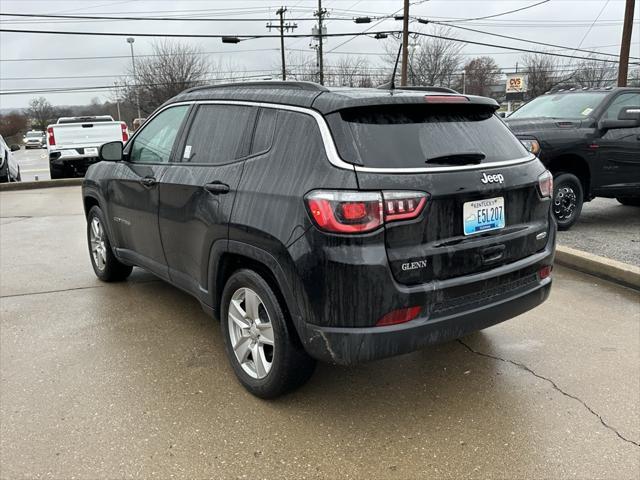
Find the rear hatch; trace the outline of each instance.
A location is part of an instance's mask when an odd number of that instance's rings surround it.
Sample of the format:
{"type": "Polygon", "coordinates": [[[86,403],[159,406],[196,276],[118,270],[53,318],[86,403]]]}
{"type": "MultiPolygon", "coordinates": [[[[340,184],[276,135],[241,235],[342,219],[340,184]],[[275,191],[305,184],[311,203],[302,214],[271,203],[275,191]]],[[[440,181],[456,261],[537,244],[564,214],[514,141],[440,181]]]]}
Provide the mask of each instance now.
{"type": "Polygon", "coordinates": [[[122,124],[119,122],[86,122],[80,123],[57,124],[53,125],[55,140],[57,148],[72,148],[76,146],[98,146],[108,142],[122,140],[122,124]]]}
{"type": "Polygon", "coordinates": [[[385,240],[388,259],[396,281],[405,284],[414,284],[447,279],[488,270],[524,258],[545,248],[549,223],[549,200],[540,195],[538,178],[545,170],[541,163],[530,155],[502,122],[494,114],[493,105],[466,104],[412,105],[385,105],[350,108],[330,114],[327,118],[342,158],[355,165],[359,188],[363,190],[390,191],[419,191],[428,193],[427,201],[420,215],[413,219],[385,223],[385,240]]]}

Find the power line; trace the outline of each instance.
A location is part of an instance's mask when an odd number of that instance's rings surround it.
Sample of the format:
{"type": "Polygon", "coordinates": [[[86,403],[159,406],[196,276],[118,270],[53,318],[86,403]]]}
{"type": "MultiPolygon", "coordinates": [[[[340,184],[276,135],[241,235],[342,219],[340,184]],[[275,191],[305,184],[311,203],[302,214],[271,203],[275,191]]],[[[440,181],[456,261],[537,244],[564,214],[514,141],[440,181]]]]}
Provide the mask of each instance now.
{"type": "MultiPolygon", "coordinates": [[[[72,15],[36,14],[4,13],[0,13],[0,16],[36,18],[53,18],[62,19],[95,20],[120,21],[124,20],[129,21],[178,21],[183,22],[187,21],[192,22],[258,22],[271,21],[273,18],[248,18],[244,17],[232,18],[227,17],[223,18],[195,18],[191,17],[187,18],[167,17],[144,17],[122,16],[72,15]]],[[[315,18],[305,17],[303,18],[288,18],[289,21],[315,21],[315,18]]],[[[352,18],[342,17],[337,17],[332,20],[352,21],[352,18]]]]}
{"type": "Polygon", "coordinates": [[[516,9],[511,10],[496,14],[481,17],[461,19],[456,21],[462,22],[480,20],[493,18],[506,15],[517,12],[529,9],[549,2],[551,0],[543,0],[539,2],[531,5],[530,5],[516,9]]]}
{"type": "MultiPolygon", "coordinates": [[[[20,33],[39,34],[62,35],[99,36],[114,36],[119,37],[123,36],[144,37],[190,38],[226,38],[230,37],[237,38],[244,40],[250,39],[273,38],[279,38],[281,35],[271,34],[245,34],[239,35],[217,34],[187,34],[165,33],[152,33],[102,32],[72,31],[46,30],[16,29],[10,29],[0,28],[0,32],[9,33],[20,33]]],[[[400,33],[396,30],[386,30],[388,31],[371,32],[367,33],[363,32],[350,32],[323,34],[324,37],[353,37],[379,34],[386,34],[388,35],[400,33]]],[[[311,34],[289,34],[285,37],[292,38],[305,38],[314,37],[317,35],[311,34]]]]}
{"type": "MultiPolygon", "coordinates": [[[[582,60],[584,60],[584,57],[573,55],[540,51],[515,47],[511,47],[500,45],[474,41],[461,39],[457,38],[424,33],[422,32],[409,32],[413,35],[452,41],[460,43],[470,44],[515,51],[526,53],[531,53],[567,58],[572,58],[582,60]]],[[[619,64],[618,60],[611,60],[607,59],[593,58],[592,60],[601,62],[619,64]]],[[[632,63],[635,65],[640,65],[640,63],[632,63]]]]}
{"type": "MultiPolygon", "coordinates": [[[[419,23],[431,23],[441,25],[491,36],[524,42],[548,47],[559,48],[565,50],[571,50],[586,53],[607,56],[617,57],[617,54],[612,54],[577,48],[561,45],[548,43],[506,35],[495,33],[457,25],[449,23],[444,23],[437,21],[433,21],[426,19],[418,18],[419,23]]],[[[640,59],[639,57],[630,57],[636,59],[640,59]]]]}

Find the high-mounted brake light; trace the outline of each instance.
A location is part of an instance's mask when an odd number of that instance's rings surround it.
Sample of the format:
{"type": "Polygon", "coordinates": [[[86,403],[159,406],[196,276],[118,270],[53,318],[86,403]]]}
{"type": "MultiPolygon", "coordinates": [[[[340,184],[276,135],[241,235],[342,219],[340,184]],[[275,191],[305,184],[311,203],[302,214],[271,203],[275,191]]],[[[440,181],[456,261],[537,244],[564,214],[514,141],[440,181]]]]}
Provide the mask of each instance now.
{"type": "Polygon", "coordinates": [[[356,191],[326,191],[318,190],[308,194],[305,198],[310,214],[317,226],[323,230],[334,233],[362,233],[375,230],[387,222],[412,219],[418,217],[426,205],[427,194],[423,192],[405,191],[364,192],[356,191]]]}
{"type": "Polygon", "coordinates": [[[545,172],[538,177],[538,186],[540,195],[544,198],[548,198],[552,196],[553,192],[553,176],[550,171],[546,170],[545,172]]]}
{"type": "Polygon", "coordinates": [[[467,97],[459,95],[426,95],[424,98],[426,103],[436,103],[440,104],[445,103],[466,103],[470,101],[467,97]]]}
{"type": "Polygon", "coordinates": [[[376,326],[383,326],[394,325],[407,322],[412,320],[416,318],[419,314],[422,308],[423,307],[417,306],[413,306],[415,307],[404,308],[392,311],[383,316],[376,324],[376,326]]]}
{"type": "Polygon", "coordinates": [[[48,143],[50,146],[54,146],[56,145],[53,127],[48,127],[47,131],[48,135],[48,143]]]}
{"type": "Polygon", "coordinates": [[[121,122],[121,127],[122,139],[123,143],[126,143],[129,137],[128,133],[128,129],[126,124],[125,122],[121,122]]]}

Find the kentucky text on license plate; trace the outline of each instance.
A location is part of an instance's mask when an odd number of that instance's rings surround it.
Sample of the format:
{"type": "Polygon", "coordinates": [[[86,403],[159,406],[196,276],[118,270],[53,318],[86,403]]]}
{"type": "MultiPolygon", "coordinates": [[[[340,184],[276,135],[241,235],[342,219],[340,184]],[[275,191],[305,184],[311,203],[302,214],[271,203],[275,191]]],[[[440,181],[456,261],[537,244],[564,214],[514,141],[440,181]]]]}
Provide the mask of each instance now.
{"type": "Polygon", "coordinates": [[[470,235],[476,233],[504,228],[505,224],[504,197],[497,197],[495,198],[478,200],[464,203],[463,208],[463,226],[465,235],[470,235]]]}

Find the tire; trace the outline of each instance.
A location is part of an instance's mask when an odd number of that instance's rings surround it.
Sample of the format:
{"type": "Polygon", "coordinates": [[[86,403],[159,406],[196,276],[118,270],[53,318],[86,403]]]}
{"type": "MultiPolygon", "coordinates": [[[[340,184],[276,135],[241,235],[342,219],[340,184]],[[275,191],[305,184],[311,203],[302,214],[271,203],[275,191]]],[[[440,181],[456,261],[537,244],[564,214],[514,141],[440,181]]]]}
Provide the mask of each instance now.
{"type": "Polygon", "coordinates": [[[65,178],[65,176],[62,170],[55,168],[51,167],[50,170],[50,178],[53,179],[58,179],[65,178]]]}
{"type": "Polygon", "coordinates": [[[616,197],[617,201],[623,205],[627,206],[631,206],[640,207],[640,197],[616,197]]]}
{"type": "Polygon", "coordinates": [[[104,216],[101,210],[97,205],[91,208],[87,217],[87,239],[91,263],[96,276],[101,280],[107,282],[113,282],[125,280],[132,273],[132,267],[122,263],[114,256],[105,225],[104,216]]]}
{"type": "Polygon", "coordinates": [[[252,394],[263,399],[274,398],[291,391],[304,384],[311,376],[315,368],[315,362],[296,341],[295,334],[287,323],[283,309],[277,296],[267,282],[254,270],[242,269],[233,274],[226,283],[221,300],[221,328],[227,356],[240,383],[252,394]],[[247,319],[247,301],[253,300],[253,313],[247,319]],[[242,342],[237,354],[232,345],[242,342]],[[258,365],[253,361],[254,351],[260,360],[258,365]],[[242,364],[239,358],[246,358],[242,364]],[[230,305],[233,299],[234,306],[230,305]]]}
{"type": "Polygon", "coordinates": [[[584,195],[582,185],[578,177],[570,173],[558,173],[554,178],[554,191],[552,209],[553,213],[558,225],[558,230],[564,231],[569,229],[579,218],[582,208],[584,200],[584,195]]]}

